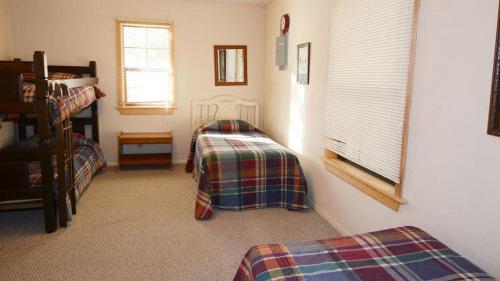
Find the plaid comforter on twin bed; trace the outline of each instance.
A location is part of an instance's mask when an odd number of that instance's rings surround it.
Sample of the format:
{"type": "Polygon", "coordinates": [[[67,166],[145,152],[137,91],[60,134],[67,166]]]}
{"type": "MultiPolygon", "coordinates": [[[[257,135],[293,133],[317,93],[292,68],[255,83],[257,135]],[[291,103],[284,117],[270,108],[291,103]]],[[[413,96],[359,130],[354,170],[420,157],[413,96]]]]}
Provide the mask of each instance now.
{"type": "Polygon", "coordinates": [[[249,250],[243,259],[233,281],[259,281],[272,280],[289,281],[350,280],[361,281],[410,280],[496,280],[482,270],[425,232],[415,227],[401,227],[359,235],[300,243],[262,245],[253,247],[249,250]]]}
{"type": "Polygon", "coordinates": [[[200,127],[193,135],[190,154],[186,168],[186,172],[192,172],[195,179],[198,183],[198,192],[195,209],[195,218],[200,219],[207,219],[211,217],[214,207],[233,210],[240,210],[270,207],[282,207],[290,209],[306,209],[305,199],[307,194],[307,187],[305,178],[298,160],[290,151],[270,139],[260,131],[244,121],[217,121],[208,125],[200,127]]]}

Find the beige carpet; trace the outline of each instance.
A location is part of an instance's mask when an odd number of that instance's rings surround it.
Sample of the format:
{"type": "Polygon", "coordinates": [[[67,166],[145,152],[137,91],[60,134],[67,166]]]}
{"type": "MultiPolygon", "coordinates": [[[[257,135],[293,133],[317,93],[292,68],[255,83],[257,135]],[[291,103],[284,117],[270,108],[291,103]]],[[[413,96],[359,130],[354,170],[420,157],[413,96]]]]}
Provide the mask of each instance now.
{"type": "Polygon", "coordinates": [[[44,233],[42,214],[40,210],[0,213],[0,280],[219,280],[231,280],[244,254],[253,244],[276,243],[326,238],[338,235],[336,231],[314,211],[292,212],[282,209],[267,209],[238,212],[217,210],[212,220],[200,222],[194,219],[194,205],[196,186],[190,175],[184,173],[182,167],[176,167],[175,171],[159,170],[128,170],[118,174],[111,168],[96,177],[79,202],[78,213],[68,228],[63,228],[50,235],[44,233]]]}

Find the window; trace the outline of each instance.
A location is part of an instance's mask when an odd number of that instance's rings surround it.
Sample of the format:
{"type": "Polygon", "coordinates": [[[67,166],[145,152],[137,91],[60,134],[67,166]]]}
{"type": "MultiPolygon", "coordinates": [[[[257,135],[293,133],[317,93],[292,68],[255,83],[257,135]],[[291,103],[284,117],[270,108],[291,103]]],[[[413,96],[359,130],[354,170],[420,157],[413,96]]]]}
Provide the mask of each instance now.
{"type": "Polygon", "coordinates": [[[119,109],[122,114],[169,114],[173,111],[175,102],[174,87],[174,64],[173,25],[166,23],[152,23],[121,21],[117,21],[119,64],[120,69],[119,74],[119,88],[121,96],[119,109]]]}
{"type": "Polygon", "coordinates": [[[418,0],[382,0],[376,1],[354,0],[335,0],[333,7],[330,30],[330,43],[328,89],[325,111],[324,125],[325,168],[396,211],[405,201],[402,196],[402,189],[406,149],[407,121],[412,83],[412,74],[418,0]]]}

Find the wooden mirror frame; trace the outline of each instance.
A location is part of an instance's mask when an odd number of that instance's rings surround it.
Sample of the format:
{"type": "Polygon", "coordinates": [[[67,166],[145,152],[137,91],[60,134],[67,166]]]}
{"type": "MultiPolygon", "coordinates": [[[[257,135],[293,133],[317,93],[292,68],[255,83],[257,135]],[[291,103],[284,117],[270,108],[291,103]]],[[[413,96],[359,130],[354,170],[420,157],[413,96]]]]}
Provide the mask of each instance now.
{"type": "Polygon", "coordinates": [[[248,85],[247,59],[247,46],[245,45],[214,45],[214,64],[215,82],[215,86],[243,86],[248,85]],[[220,82],[219,79],[219,67],[218,54],[219,50],[223,50],[221,49],[242,49],[243,51],[244,69],[243,68],[244,74],[244,81],[242,82],[220,82]]]}
{"type": "Polygon", "coordinates": [[[494,65],[493,74],[491,96],[490,105],[490,109],[488,127],[488,134],[498,136],[500,136],[500,7],[499,10],[499,16],[497,24],[497,30],[495,52],[494,65]]]}

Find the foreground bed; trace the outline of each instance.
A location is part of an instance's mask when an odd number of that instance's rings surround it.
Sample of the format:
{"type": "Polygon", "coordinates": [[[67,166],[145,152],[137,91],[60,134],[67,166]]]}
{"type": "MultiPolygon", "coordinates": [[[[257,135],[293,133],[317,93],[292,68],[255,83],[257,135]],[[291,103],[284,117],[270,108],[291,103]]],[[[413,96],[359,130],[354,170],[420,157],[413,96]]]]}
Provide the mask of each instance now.
{"type": "Polygon", "coordinates": [[[300,243],[262,245],[253,247],[249,250],[243,259],[235,277],[234,281],[295,280],[361,280],[365,281],[396,280],[496,280],[482,270],[425,232],[415,227],[401,227],[359,235],[300,243]]]}
{"type": "Polygon", "coordinates": [[[198,184],[198,192],[195,209],[195,218],[200,219],[207,219],[211,217],[213,212],[213,207],[231,210],[241,210],[271,207],[282,207],[291,210],[303,209],[307,208],[305,201],[307,190],[306,181],[297,157],[287,149],[273,141],[260,131],[245,121],[237,120],[221,120],[202,126],[195,131],[192,139],[191,150],[186,168],[186,172],[193,172],[194,177],[198,184]]]}

